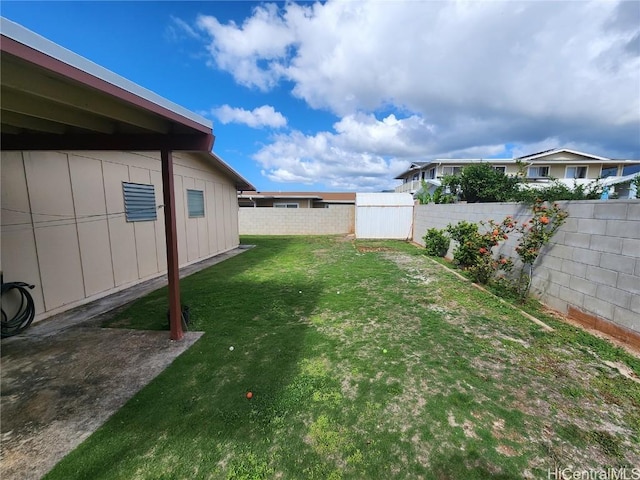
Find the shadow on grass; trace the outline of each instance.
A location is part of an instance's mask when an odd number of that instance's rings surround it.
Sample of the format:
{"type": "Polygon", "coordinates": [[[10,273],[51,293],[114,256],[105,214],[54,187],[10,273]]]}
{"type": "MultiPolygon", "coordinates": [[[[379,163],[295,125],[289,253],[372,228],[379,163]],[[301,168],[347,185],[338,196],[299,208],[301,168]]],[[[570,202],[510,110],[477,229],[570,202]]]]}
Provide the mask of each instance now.
{"type": "Polygon", "coordinates": [[[471,480],[476,479],[516,480],[522,477],[514,475],[501,473],[496,471],[495,467],[489,466],[488,462],[483,459],[481,454],[475,451],[469,451],[467,452],[456,452],[448,456],[444,455],[434,460],[431,470],[432,475],[439,480],[455,480],[463,478],[471,480]]]}
{"type": "MultiPolygon", "coordinates": [[[[260,280],[248,272],[248,267],[259,269],[275,255],[281,255],[288,247],[288,241],[271,240],[244,254],[187,277],[181,281],[183,303],[190,306],[194,329],[206,332],[200,340],[135,396],[104,425],[57,465],[45,478],[194,478],[212,473],[224,460],[227,445],[261,445],[273,438],[283,416],[295,409],[315,385],[291,388],[292,379],[299,373],[300,358],[308,341],[308,324],[306,319],[317,304],[323,285],[308,278],[303,272],[264,271],[266,280],[260,280]],[[250,391],[254,395],[250,400],[245,395],[250,391]]],[[[111,321],[109,325],[149,329],[166,329],[167,294],[165,287],[137,301],[111,321]]],[[[256,465],[247,467],[253,470],[260,469],[256,465]]]]}

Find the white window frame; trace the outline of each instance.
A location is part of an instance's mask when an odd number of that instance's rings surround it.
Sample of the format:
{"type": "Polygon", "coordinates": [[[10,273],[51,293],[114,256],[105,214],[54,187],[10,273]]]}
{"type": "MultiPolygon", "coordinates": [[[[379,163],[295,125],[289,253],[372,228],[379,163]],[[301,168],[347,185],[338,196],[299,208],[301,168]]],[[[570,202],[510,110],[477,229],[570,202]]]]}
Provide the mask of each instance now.
{"type": "Polygon", "coordinates": [[[273,207],[276,208],[300,208],[299,203],[295,202],[274,202],[273,207]]]}
{"type": "Polygon", "coordinates": [[[584,179],[588,178],[588,166],[586,165],[569,165],[565,167],[565,178],[578,179],[584,179]],[[569,174],[569,170],[572,169],[576,169],[575,173],[577,176],[578,170],[578,169],[583,168],[585,173],[583,177],[574,176],[570,176],[569,174]]]}
{"type": "Polygon", "coordinates": [[[462,170],[463,166],[453,165],[444,165],[446,166],[442,166],[442,174],[443,176],[448,175],[454,175],[459,174],[462,170]],[[451,169],[451,173],[447,173],[446,169],[451,169]]]}
{"type": "Polygon", "coordinates": [[[502,172],[504,174],[506,174],[506,166],[492,166],[492,167],[494,170],[502,172]]]}
{"type": "Polygon", "coordinates": [[[532,165],[534,166],[529,166],[527,170],[527,178],[547,178],[549,177],[550,167],[549,165],[532,165]],[[541,174],[532,175],[532,169],[535,169],[538,173],[540,169],[544,169],[542,168],[546,168],[546,175],[539,175],[541,174]]]}
{"type": "Polygon", "coordinates": [[[433,167],[429,169],[428,174],[428,178],[431,179],[435,179],[436,177],[436,167],[433,167]]]}
{"type": "Polygon", "coordinates": [[[205,218],[205,208],[204,191],[196,189],[187,189],[187,202],[188,218],[205,218]],[[201,211],[199,204],[201,201],[201,211]],[[193,202],[198,202],[197,205],[193,202]]]}

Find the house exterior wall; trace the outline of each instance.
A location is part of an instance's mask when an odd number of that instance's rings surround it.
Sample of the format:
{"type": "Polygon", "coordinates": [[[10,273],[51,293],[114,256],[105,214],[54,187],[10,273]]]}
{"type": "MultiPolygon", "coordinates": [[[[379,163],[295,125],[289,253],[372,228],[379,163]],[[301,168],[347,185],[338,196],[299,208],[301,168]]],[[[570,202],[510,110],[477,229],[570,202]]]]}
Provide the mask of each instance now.
{"type": "Polygon", "coordinates": [[[275,208],[240,208],[238,213],[240,234],[245,235],[328,235],[349,234],[354,232],[355,222],[355,205],[332,205],[328,208],[295,209],[275,208]]]}
{"type": "MultiPolygon", "coordinates": [[[[163,210],[158,208],[156,221],[126,222],[122,182],[154,184],[156,207],[163,204],[160,152],[24,152],[1,152],[2,224],[1,240],[2,244],[1,264],[5,281],[23,281],[37,286],[31,291],[36,307],[36,321],[165,273],[167,266],[163,210]]],[[[180,265],[192,263],[234,248],[239,244],[236,191],[234,184],[214,167],[195,155],[175,153],[173,157],[179,258],[180,265]],[[205,216],[201,218],[188,218],[186,188],[203,190],[205,202],[205,216]]]]}
{"type": "MultiPolygon", "coordinates": [[[[560,312],[567,313],[572,309],[605,320],[623,328],[640,334],[640,203],[636,200],[610,200],[605,202],[595,201],[558,202],[569,214],[565,223],[556,233],[536,264],[532,284],[532,291],[543,303],[560,312]]],[[[414,212],[414,242],[424,245],[423,236],[428,228],[444,228],[450,223],[454,224],[461,220],[475,222],[492,219],[500,221],[509,214],[520,221],[531,219],[530,208],[514,203],[484,203],[486,204],[416,205],[414,212]]],[[[517,259],[515,251],[518,235],[510,235],[509,240],[502,245],[499,253],[517,259]]]]}

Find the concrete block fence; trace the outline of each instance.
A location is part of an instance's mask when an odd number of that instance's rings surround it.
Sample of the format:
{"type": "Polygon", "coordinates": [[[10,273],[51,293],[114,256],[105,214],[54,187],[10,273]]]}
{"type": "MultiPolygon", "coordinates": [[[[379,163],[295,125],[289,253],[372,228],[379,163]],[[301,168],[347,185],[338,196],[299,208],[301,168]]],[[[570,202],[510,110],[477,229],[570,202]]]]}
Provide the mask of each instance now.
{"type": "MultiPolygon", "coordinates": [[[[583,323],[619,336],[637,339],[640,334],[640,200],[610,200],[606,201],[566,201],[558,202],[569,214],[565,223],[556,233],[535,264],[531,292],[550,308],[575,318],[583,323]]],[[[423,236],[428,228],[444,228],[450,223],[456,223],[461,220],[476,222],[492,219],[499,222],[509,214],[519,221],[531,219],[530,208],[521,204],[509,203],[466,204],[460,203],[449,205],[417,205],[414,210],[413,241],[424,246],[423,236]]],[[[517,259],[515,251],[518,237],[513,234],[501,247],[500,253],[517,259]]]]}
{"type": "Polygon", "coordinates": [[[244,235],[336,235],[353,233],[355,225],[355,205],[332,205],[327,208],[301,208],[297,209],[279,208],[251,208],[247,207],[239,208],[239,234],[244,235]]]}

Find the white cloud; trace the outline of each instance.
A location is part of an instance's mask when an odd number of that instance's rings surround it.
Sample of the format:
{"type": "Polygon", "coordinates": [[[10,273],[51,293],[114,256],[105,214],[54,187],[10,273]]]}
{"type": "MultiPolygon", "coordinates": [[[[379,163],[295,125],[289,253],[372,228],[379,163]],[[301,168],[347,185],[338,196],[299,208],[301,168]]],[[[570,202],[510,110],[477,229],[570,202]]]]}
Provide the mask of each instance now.
{"type": "Polygon", "coordinates": [[[208,48],[211,58],[210,62],[219,68],[232,72],[236,80],[241,84],[249,86],[255,86],[263,90],[273,87],[280,77],[275,71],[279,62],[286,58],[288,49],[295,40],[295,34],[280,15],[277,6],[272,4],[255,8],[253,16],[249,18],[240,26],[232,22],[225,25],[221,24],[215,17],[202,15],[197,18],[197,27],[209,34],[211,39],[208,48]],[[271,62],[268,68],[264,69],[258,64],[263,61],[271,62]]]}
{"type": "Polygon", "coordinates": [[[224,105],[220,107],[212,109],[210,112],[224,124],[231,123],[241,123],[253,128],[259,128],[266,127],[279,128],[287,125],[287,119],[281,113],[276,111],[272,105],[264,105],[250,111],[240,108],[235,108],[228,105],[224,105]]]}
{"type": "Polygon", "coordinates": [[[579,145],[595,153],[616,152],[627,159],[640,154],[640,24],[636,21],[640,12],[639,2],[502,2],[328,1],[324,3],[258,6],[242,24],[221,24],[214,16],[199,16],[196,27],[206,36],[211,65],[229,72],[239,84],[266,91],[282,85],[313,108],[330,110],[340,118],[333,131],[304,135],[294,132],[266,146],[255,156],[274,179],[326,177],[326,182],[340,184],[371,168],[373,173],[356,181],[371,187],[382,184],[382,169],[388,177],[392,164],[433,156],[453,156],[463,152],[497,152],[507,144],[531,154],[540,145],[564,146],[579,145]],[[396,112],[380,121],[374,115],[379,111],[396,112]],[[277,166],[277,151],[289,158],[277,166]]]}
{"type": "Polygon", "coordinates": [[[433,149],[433,136],[428,125],[415,116],[399,119],[392,114],[379,121],[372,115],[359,114],[347,116],[335,123],[333,132],[322,131],[310,136],[296,130],[289,133],[275,136],[270,144],[265,146],[254,155],[254,159],[261,165],[263,176],[275,182],[325,185],[332,189],[352,189],[377,191],[392,188],[397,182],[392,179],[406,167],[407,158],[419,159],[422,152],[433,149]]]}
{"type": "Polygon", "coordinates": [[[168,38],[175,41],[185,37],[193,39],[202,39],[202,38],[198,30],[197,30],[182,19],[179,18],[172,15],[170,17],[171,23],[167,27],[165,33],[168,38]]]}

